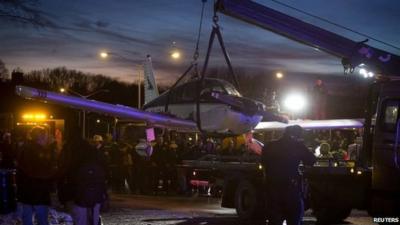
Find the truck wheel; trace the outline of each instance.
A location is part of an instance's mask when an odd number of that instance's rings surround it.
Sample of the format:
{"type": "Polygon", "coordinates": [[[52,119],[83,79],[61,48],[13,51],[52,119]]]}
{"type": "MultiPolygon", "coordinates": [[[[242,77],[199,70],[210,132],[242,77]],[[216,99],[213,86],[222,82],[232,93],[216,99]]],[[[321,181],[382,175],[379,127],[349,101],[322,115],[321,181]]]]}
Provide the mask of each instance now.
{"type": "Polygon", "coordinates": [[[247,181],[242,181],[239,185],[236,190],[235,197],[235,205],[236,211],[240,219],[245,220],[251,220],[262,219],[264,218],[263,205],[263,198],[260,198],[261,194],[257,193],[257,190],[253,184],[247,181]]]}
{"type": "Polygon", "coordinates": [[[351,212],[351,208],[344,208],[340,209],[336,208],[313,208],[313,213],[314,215],[317,219],[318,224],[324,225],[327,224],[333,224],[342,222],[345,219],[349,216],[351,212]]]}

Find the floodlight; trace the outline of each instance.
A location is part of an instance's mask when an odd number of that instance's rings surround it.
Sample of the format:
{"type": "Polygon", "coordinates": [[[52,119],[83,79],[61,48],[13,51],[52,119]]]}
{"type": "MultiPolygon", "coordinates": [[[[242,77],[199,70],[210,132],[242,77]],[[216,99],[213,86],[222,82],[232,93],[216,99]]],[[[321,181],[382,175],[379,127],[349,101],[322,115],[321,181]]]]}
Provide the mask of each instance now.
{"type": "Polygon", "coordinates": [[[293,94],[289,94],[284,100],[283,104],[286,109],[290,111],[295,113],[304,111],[307,104],[307,102],[305,96],[301,94],[297,93],[291,93],[293,94]]]}

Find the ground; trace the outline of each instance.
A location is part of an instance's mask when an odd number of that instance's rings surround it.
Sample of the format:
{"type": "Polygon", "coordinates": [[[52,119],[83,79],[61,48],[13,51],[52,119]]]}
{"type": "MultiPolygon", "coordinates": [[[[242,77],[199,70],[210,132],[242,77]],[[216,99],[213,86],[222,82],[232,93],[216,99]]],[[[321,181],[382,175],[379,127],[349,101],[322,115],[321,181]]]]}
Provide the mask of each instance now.
{"type": "MultiPolygon", "coordinates": [[[[147,225],[168,225],[172,224],[177,225],[245,225],[249,223],[239,221],[233,209],[225,209],[220,207],[220,200],[215,198],[199,197],[194,197],[186,198],[182,197],[148,196],[136,196],[116,195],[112,197],[111,206],[109,212],[103,214],[103,220],[105,225],[126,225],[130,224],[147,225]]],[[[351,216],[342,224],[351,225],[370,225],[374,224],[371,217],[369,217],[365,211],[358,211],[354,210],[351,216]]],[[[316,219],[312,217],[310,212],[306,212],[303,225],[312,225],[316,224],[316,219]]]]}
{"type": "MultiPolygon", "coordinates": [[[[122,195],[112,195],[109,210],[106,212],[102,213],[102,220],[104,225],[245,225],[253,223],[239,221],[235,214],[235,210],[222,208],[220,206],[220,199],[205,197],[178,197],[156,196],[122,195]]],[[[341,224],[350,225],[373,225],[372,218],[368,216],[366,212],[354,210],[349,218],[341,224]]],[[[58,223],[52,218],[51,225],[73,225],[67,215],[62,213],[58,213],[58,223]]],[[[0,218],[0,225],[7,225],[18,224],[13,215],[2,215],[0,218]]],[[[303,222],[304,225],[316,225],[316,219],[312,217],[310,212],[306,212],[303,222]]]]}

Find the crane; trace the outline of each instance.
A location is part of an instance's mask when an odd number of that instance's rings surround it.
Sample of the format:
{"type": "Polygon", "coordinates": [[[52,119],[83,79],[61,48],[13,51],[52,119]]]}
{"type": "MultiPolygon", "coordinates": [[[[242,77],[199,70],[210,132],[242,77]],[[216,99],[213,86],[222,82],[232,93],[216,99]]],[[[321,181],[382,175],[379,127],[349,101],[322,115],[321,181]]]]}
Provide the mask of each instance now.
{"type": "Polygon", "coordinates": [[[366,66],[369,70],[381,75],[390,76],[399,76],[400,60],[400,56],[372,47],[365,43],[369,40],[359,41],[354,41],[345,37],[290,16],[255,2],[246,0],[218,0],[215,5],[215,10],[229,16],[273,32],[288,38],[341,58],[345,71],[351,72],[358,66],[366,66]]]}
{"type": "MultiPolygon", "coordinates": [[[[218,0],[215,4],[215,11],[265,29],[306,45],[320,50],[341,58],[345,71],[353,72],[356,67],[371,71],[381,76],[370,84],[365,110],[364,131],[362,148],[357,161],[357,167],[363,170],[354,174],[354,169],[349,171],[345,168],[316,166],[307,171],[306,175],[308,180],[310,197],[308,200],[318,221],[323,224],[336,223],[346,218],[353,208],[364,209],[373,217],[384,216],[392,222],[398,222],[400,213],[400,154],[400,91],[400,56],[367,45],[367,40],[361,41],[355,41],[317,26],[308,23],[257,3],[249,0],[218,0]]],[[[256,175],[252,178],[247,172],[242,175],[228,174],[225,183],[222,205],[229,206],[235,205],[239,216],[243,218],[250,218],[259,215],[259,210],[262,206],[256,191],[259,184],[256,175]],[[241,207],[241,199],[249,193],[253,193],[250,207],[241,207]]]]}

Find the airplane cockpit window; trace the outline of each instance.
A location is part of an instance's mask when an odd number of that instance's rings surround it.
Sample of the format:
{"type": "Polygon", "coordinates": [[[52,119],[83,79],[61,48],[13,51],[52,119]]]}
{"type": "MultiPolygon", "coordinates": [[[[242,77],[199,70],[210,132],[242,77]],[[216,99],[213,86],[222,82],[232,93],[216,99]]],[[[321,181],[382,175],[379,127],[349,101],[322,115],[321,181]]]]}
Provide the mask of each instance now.
{"type": "Polygon", "coordinates": [[[227,93],[225,89],[223,87],[221,83],[215,80],[206,80],[205,87],[201,92],[201,95],[207,93],[213,92],[217,92],[226,94],[227,93]]]}
{"type": "Polygon", "coordinates": [[[211,89],[215,92],[220,92],[224,93],[225,92],[223,88],[220,86],[215,86],[211,89]]]}
{"type": "Polygon", "coordinates": [[[241,94],[237,91],[235,87],[228,83],[225,83],[224,86],[225,89],[228,94],[231,95],[241,97],[241,94]]]}

